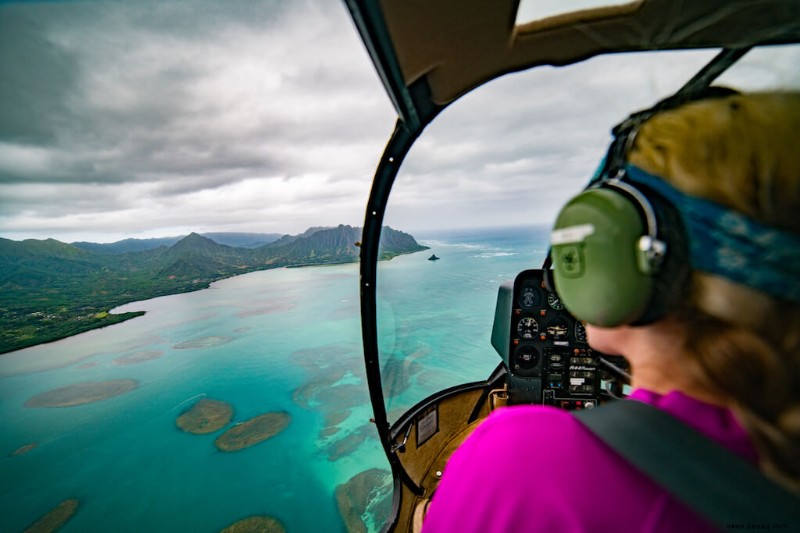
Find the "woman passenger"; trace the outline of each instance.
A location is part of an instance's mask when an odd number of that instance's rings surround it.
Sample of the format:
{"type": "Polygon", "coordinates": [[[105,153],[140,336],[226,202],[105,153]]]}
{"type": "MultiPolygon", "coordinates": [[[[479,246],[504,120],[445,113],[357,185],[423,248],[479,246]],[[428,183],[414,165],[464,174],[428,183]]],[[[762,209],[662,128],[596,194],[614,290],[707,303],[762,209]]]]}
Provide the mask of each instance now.
{"type": "MultiPolygon", "coordinates": [[[[686,294],[659,319],[646,325],[587,326],[589,344],[598,351],[625,356],[631,365],[633,391],[628,400],[648,403],[664,411],[748,461],[795,494],[800,494],[800,141],[800,93],[761,93],[700,100],[654,115],[640,126],[627,156],[628,163],[690,197],[709,200],[770,230],[763,234],[743,235],[754,242],[772,239],[758,255],[736,248],[715,250],[728,266],[716,272],[692,259],[689,273],[672,288],[687,287],[686,294]]],[[[546,406],[515,406],[496,410],[451,457],[425,518],[423,532],[602,532],[696,532],[716,529],[621,457],[567,412],[546,406]]],[[[721,224],[688,236],[696,246],[707,237],[702,231],[741,231],[721,224]]],[[[800,524],[786,524],[787,530],[800,531],[800,524]]]]}

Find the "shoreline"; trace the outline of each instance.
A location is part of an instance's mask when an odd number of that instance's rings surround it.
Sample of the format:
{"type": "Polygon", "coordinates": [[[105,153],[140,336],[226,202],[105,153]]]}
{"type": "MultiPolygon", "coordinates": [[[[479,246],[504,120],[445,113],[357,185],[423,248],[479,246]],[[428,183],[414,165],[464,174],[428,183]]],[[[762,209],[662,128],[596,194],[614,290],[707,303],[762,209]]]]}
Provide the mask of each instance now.
{"type": "MultiPolygon", "coordinates": [[[[0,349],[0,357],[33,347],[49,344],[88,332],[102,329],[126,322],[129,320],[145,315],[146,311],[135,311],[118,314],[111,313],[109,309],[106,318],[114,317],[99,324],[89,324],[84,328],[79,327],[77,331],[66,333],[62,335],[54,335],[22,346],[7,350],[4,347],[0,349]]],[[[126,303],[121,305],[128,305],[126,303]]]]}
{"type": "MultiPolygon", "coordinates": [[[[22,350],[63,340],[80,334],[102,329],[119,324],[146,314],[146,311],[128,311],[118,314],[114,310],[128,305],[161,297],[183,294],[209,289],[213,283],[251,273],[284,268],[288,269],[333,266],[359,263],[360,259],[358,257],[351,261],[341,261],[310,263],[302,263],[290,265],[269,265],[265,267],[211,279],[198,281],[194,286],[183,286],[181,290],[160,294],[154,294],[149,297],[131,299],[130,301],[123,301],[112,307],[101,312],[107,314],[101,319],[102,323],[81,322],[75,321],[74,328],[61,334],[48,336],[20,346],[0,346],[0,357],[18,352],[22,350]]],[[[390,257],[379,259],[381,261],[389,261],[393,258],[402,255],[409,255],[427,250],[430,247],[423,247],[425,249],[395,254],[390,257]]]]}

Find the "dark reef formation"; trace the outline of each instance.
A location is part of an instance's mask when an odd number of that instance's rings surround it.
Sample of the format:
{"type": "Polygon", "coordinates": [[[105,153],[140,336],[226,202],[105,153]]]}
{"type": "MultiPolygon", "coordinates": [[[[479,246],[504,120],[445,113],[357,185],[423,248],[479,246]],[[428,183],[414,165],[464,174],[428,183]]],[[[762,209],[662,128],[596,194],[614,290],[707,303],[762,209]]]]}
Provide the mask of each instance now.
{"type": "Polygon", "coordinates": [[[196,434],[204,434],[211,433],[223,428],[231,421],[233,414],[233,409],[230,403],[217,400],[207,399],[203,398],[198,402],[188,411],[182,414],[177,418],[176,423],[179,428],[186,432],[196,434]]]}
{"type": "Polygon", "coordinates": [[[358,346],[345,344],[329,344],[309,349],[299,350],[292,354],[292,360],[305,368],[309,376],[308,380],[294,391],[293,402],[306,409],[318,411],[324,416],[325,425],[321,429],[318,436],[320,450],[326,455],[329,461],[335,461],[352,453],[367,439],[375,436],[375,429],[368,416],[364,416],[361,425],[353,424],[353,420],[349,420],[354,409],[369,404],[369,395],[364,375],[363,360],[358,346]]]}
{"type": "Polygon", "coordinates": [[[215,441],[215,445],[219,450],[227,452],[239,451],[264,441],[276,435],[285,429],[291,421],[290,415],[285,412],[273,412],[260,415],[236,425],[218,437],[215,441]]]}
{"type": "Polygon", "coordinates": [[[72,498],[63,501],[58,505],[23,531],[26,533],[52,533],[59,529],[74,515],[78,508],[79,504],[79,499],[72,498]]]}
{"type": "Polygon", "coordinates": [[[32,443],[28,443],[20,446],[9,455],[13,456],[18,456],[27,453],[37,447],[38,444],[34,442],[32,443]]]}
{"type": "Polygon", "coordinates": [[[349,533],[366,533],[369,529],[367,521],[377,525],[385,524],[388,520],[391,509],[391,501],[392,481],[391,474],[386,470],[374,468],[360,473],[353,477],[345,483],[336,487],[335,494],[337,505],[349,533]]]}
{"type": "Polygon", "coordinates": [[[224,528],[220,533],[285,533],[285,529],[281,523],[276,519],[268,516],[263,516],[259,515],[246,518],[236,522],[224,528]]]}

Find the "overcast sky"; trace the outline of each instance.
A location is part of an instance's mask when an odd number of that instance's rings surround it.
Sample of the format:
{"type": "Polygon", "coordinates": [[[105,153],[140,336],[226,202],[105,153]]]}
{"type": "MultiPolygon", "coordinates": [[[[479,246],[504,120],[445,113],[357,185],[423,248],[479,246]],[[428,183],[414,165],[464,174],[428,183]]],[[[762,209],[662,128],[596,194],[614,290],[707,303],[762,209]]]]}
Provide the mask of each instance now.
{"type": "MultiPolygon", "coordinates": [[[[78,2],[0,4],[0,238],[53,238],[68,242],[85,239],[98,242],[212,231],[299,233],[311,226],[361,225],[373,172],[394,125],[395,114],[342,2],[331,0],[197,0],[189,2],[78,2]]],[[[707,52],[597,58],[566,69],[545,69],[504,77],[455,102],[428,129],[409,154],[390,201],[386,223],[406,231],[551,222],[558,206],[587,180],[603,153],[611,125],[675,90],[714,54],[707,52]]],[[[771,55],[749,59],[732,80],[745,88],[797,85],[799,56],[791,49],[776,64],[771,55]]]]}

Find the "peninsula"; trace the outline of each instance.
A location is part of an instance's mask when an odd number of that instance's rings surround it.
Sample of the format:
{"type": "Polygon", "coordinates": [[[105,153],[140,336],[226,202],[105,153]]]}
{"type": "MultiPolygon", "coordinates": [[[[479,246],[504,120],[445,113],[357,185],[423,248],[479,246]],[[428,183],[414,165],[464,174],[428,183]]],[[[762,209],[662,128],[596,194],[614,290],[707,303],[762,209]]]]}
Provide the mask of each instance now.
{"type": "MultiPolygon", "coordinates": [[[[141,240],[129,239],[110,244],[82,243],[67,244],[52,239],[16,241],[0,239],[0,354],[59,339],[140,316],[141,312],[110,314],[109,310],[126,303],[206,288],[214,281],[252,271],[288,267],[358,262],[361,228],[341,225],[333,228],[311,228],[301,235],[231,234],[191,234],[182,238],[141,240]]],[[[385,226],[381,237],[380,259],[387,260],[396,256],[428,249],[406,233],[385,226]]]]}

